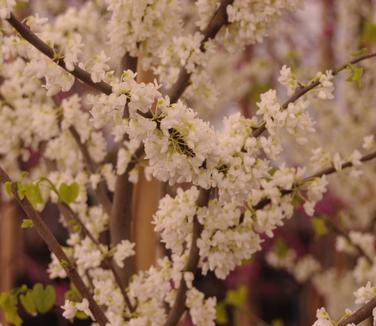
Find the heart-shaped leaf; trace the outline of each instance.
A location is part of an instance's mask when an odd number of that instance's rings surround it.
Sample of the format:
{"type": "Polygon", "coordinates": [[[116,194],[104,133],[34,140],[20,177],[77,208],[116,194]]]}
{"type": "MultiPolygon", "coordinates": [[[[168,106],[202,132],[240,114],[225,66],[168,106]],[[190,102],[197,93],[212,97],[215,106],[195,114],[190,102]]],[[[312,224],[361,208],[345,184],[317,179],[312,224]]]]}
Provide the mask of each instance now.
{"type": "Polygon", "coordinates": [[[55,303],[56,297],[55,288],[50,285],[49,285],[45,288],[43,288],[43,284],[38,283],[34,285],[32,292],[34,302],[39,313],[45,313],[47,312],[53,307],[55,303]]]}
{"type": "Polygon", "coordinates": [[[59,188],[59,197],[62,202],[66,204],[69,204],[74,202],[77,198],[79,194],[79,186],[77,182],[74,182],[70,184],[64,183],[62,183],[59,188]]]}

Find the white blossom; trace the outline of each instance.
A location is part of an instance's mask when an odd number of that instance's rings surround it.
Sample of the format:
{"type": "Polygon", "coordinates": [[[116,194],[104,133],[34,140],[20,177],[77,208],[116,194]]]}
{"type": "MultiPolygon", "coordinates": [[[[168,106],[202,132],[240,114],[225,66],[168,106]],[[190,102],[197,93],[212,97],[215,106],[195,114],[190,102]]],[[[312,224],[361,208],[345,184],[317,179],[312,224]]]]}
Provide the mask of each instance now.
{"type": "Polygon", "coordinates": [[[133,256],[135,254],[134,247],[135,244],[130,242],[127,240],[123,240],[118,244],[116,245],[114,255],[114,259],[118,266],[122,268],[124,267],[124,260],[129,257],[133,256]]]}

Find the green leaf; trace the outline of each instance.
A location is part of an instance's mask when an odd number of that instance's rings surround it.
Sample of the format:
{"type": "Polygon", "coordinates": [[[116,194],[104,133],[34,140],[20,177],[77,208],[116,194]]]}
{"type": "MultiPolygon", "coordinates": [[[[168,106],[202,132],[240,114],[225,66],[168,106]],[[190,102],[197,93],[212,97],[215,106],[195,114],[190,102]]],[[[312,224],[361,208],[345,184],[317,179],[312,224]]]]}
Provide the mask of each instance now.
{"type": "Polygon", "coordinates": [[[313,217],[311,220],[312,225],[315,235],[316,238],[321,238],[319,237],[323,236],[328,233],[328,230],[324,219],[319,217],[313,217]]]}
{"type": "Polygon", "coordinates": [[[77,182],[74,182],[70,184],[64,183],[61,184],[58,191],[60,200],[66,204],[69,204],[74,202],[77,198],[79,194],[79,186],[77,182]]]}
{"type": "Polygon", "coordinates": [[[367,20],[368,21],[365,21],[363,29],[362,38],[363,43],[376,43],[376,24],[371,21],[367,20]]]}
{"type": "Polygon", "coordinates": [[[44,289],[42,284],[38,283],[34,285],[32,292],[33,297],[37,310],[41,313],[45,313],[49,311],[54,305],[55,304],[56,296],[55,290],[53,286],[49,285],[44,289]]]}
{"type": "Polygon", "coordinates": [[[217,324],[222,325],[223,325],[227,324],[229,320],[227,312],[225,303],[221,302],[216,305],[216,320],[217,324]]]}
{"type": "Polygon", "coordinates": [[[18,301],[16,295],[15,295],[11,293],[7,293],[3,292],[5,293],[0,293],[0,306],[4,311],[4,315],[6,320],[10,323],[16,326],[20,326],[22,324],[22,320],[18,313],[17,309],[17,305],[18,301]]]}
{"type": "Polygon", "coordinates": [[[26,312],[28,312],[30,315],[35,316],[37,313],[37,309],[34,301],[34,297],[32,292],[30,289],[26,294],[22,295],[20,295],[19,299],[26,312]]]}
{"type": "Polygon", "coordinates": [[[12,192],[12,182],[10,181],[6,181],[4,184],[5,191],[8,196],[11,197],[12,197],[13,193],[12,192]]]}
{"type": "Polygon", "coordinates": [[[30,219],[23,219],[21,224],[21,228],[25,229],[33,227],[33,221],[30,219]]]}
{"type": "Polygon", "coordinates": [[[295,207],[299,206],[302,202],[302,199],[299,193],[300,192],[295,189],[293,190],[292,199],[292,205],[295,207]]]}
{"type": "Polygon", "coordinates": [[[76,233],[80,233],[82,229],[81,226],[76,220],[72,219],[70,220],[69,220],[68,224],[70,228],[72,231],[72,232],[76,233]]]}
{"type": "Polygon", "coordinates": [[[42,204],[43,203],[43,199],[38,185],[31,183],[25,185],[25,193],[26,197],[33,207],[34,209],[38,204],[42,204]]]}
{"type": "Polygon", "coordinates": [[[80,320],[85,320],[89,318],[85,313],[81,311],[77,311],[75,317],[76,318],[80,320]]]}
{"type": "Polygon", "coordinates": [[[289,248],[285,241],[283,239],[279,238],[275,241],[274,247],[273,245],[273,250],[280,259],[285,258],[288,252],[289,248]]]}
{"type": "Polygon", "coordinates": [[[352,52],[351,55],[354,57],[356,57],[364,55],[368,52],[368,49],[367,48],[363,48],[352,52]]]}
{"type": "Polygon", "coordinates": [[[247,290],[246,286],[240,286],[240,287],[234,290],[229,290],[226,294],[225,303],[229,305],[231,305],[238,308],[242,308],[246,302],[247,298],[247,290]]]}
{"type": "Polygon", "coordinates": [[[271,326],[283,326],[284,324],[282,320],[278,319],[274,320],[273,319],[271,326]]]}
{"type": "Polygon", "coordinates": [[[26,185],[20,182],[17,182],[17,193],[18,197],[22,200],[25,198],[26,192],[26,185]]]}
{"type": "Polygon", "coordinates": [[[75,302],[81,302],[82,300],[82,298],[80,294],[73,283],[71,281],[70,285],[70,289],[64,293],[64,297],[67,301],[68,300],[75,302]]]}
{"type": "Polygon", "coordinates": [[[348,69],[349,69],[351,73],[349,77],[348,76],[347,81],[352,82],[356,82],[359,87],[361,86],[361,78],[363,74],[364,70],[362,67],[356,67],[350,64],[349,66],[348,64],[348,69]]]}

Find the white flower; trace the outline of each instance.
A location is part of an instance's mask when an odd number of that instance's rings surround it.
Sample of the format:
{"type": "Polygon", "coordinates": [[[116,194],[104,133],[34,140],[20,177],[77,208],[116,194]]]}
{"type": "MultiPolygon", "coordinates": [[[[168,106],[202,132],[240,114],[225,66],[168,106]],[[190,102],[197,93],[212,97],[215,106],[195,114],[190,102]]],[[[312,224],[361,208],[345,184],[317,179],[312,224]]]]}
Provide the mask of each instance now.
{"type": "Polygon", "coordinates": [[[129,150],[122,147],[123,148],[120,148],[117,155],[118,155],[117,160],[117,174],[120,175],[121,175],[126,171],[127,167],[131,160],[132,156],[131,152],[129,150]]]}
{"type": "Polygon", "coordinates": [[[356,299],[355,302],[357,304],[364,304],[376,297],[376,287],[373,287],[370,282],[367,282],[366,286],[360,288],[354,292],[354,295],[356,299]]]}
{"type": "Polygon", "coordinates": [[[177,195],[173,198],[167,195],[160,201],[158,210],[153,218],[153,224],[155,224],[155,231],[160,233],[162,242],[166,244],[166,248],[171,249],[173,253],[181,254],[188,237],[191,233],[192,230],[193,218],[197,210],[196,203],[199,193],[198,188],[193,187],[185,192],[180,187],[177,191],[177,195]]]}
{"type": "Polygon", "coordinates": [[[291,68],[285,65],[281,68],[280,72],[280,76],[278,79],[279,82],[286,87],[287,87],[288,93],[288,95],[292,95],[298,86],[297,78],[296,78],[295,74],[292,73],[291,68]]]}
{"type": "Polygon", "coordinates": [[[214,326],[216,322],[214,322],[216,314],[216,300],[214,297],[205,299],[203,293],[194,288],[192,288],[187,291],[186,305],[189,309],[189,313],[192,318],[193,323],[198,326],[214,326]]]}
{"type": "Polygon", "coordinates": [[[298,282],[305,282],[317,273],[320,269],[321,268],[319,263],[310,255],[305,255],[305,256],[297,260],[296,264],[293,267],[293,273],[295,277],[298,282]]]}
{"type": "Polygon", "coordinates": [[[354,167],[360,166],[363,163],[360,160],[362,156],[361,155],[359,151],[358,150],[354,150],[350,156],[350,158],[349,158],[351,162],[354,167]]]}
{"type": "Polygon", "coordinates": [[[134,248],[135,244],[127,240],[123,240],[115,246],[114,259],[118,266],[122,268],[124,267],[124,260],[129,257],[133,256],[135,253],[134,248]]]}
{"type": "Polygon", "coordinates": [[[97,248],[95,244],[86,236],[85,239],[81,241],[81,243],[75,246],[74,258],[76,259],[78,266],[84,269],[99,267],[103,259],[103,255],[99,248],[97,248]]]}
{"type": "Polygon", "coordinates": [[[339,153],[335,153],[333,157],[333,165],[336,171],[338,171],[342,170],[342,166],[345,162],[341,159],[341,157],[339,153]]]}
{"type": "Polygon", "coordinates": [[[60,307],[64,310],[63,313],[63,317],[67,319],[73,319],[75,316],[77,312],[76,303],[71,301],[67,299],[66,298],[64,305],[60,307]]]}
{"type": "Polygon", "coordinates": [[[97,83],[101,81],[105,78],[106,71],[110,68],[107,63],[110,60],[106,55],[104,51],[101,51],[99,54],[94,57],[89,67],[89,69],[91,72],[91,77],[94,82],[97,83]]]}
{"type": "Polygon", "coordinates": [[[16,0],[0,0],[0,18],[2,19],[6,19],[10,17],[10,14],[16,4],[16,0]]]}
{"type": "Polygon", "coordinates": [[[375,142],[374,135],[368,135],[363,138],[363,144],[362,146],[365,150],[369,150],[373,148],[375,144],[375,142]]]}
{"type": "Polygon", "coordinates": [[[314,207],[316,203],[320,201],[323,197],[323,195],[326,191],[328,183],[325,174],[323,177],[317,178],[309,183],[307,189],[307,196],[308,200],[304,205],[307,215],[312,216],[314,212],[314,207]]]}
{"type": "Polygon", "coordinates": [[[316,317],[317,319],[313,325],[314,326],[334,326],[336,325],[332,322],[330,317],[325,308],[319,308],[316,313],[316,317]]]}
{"type": "Polygon", "coordinates": [[[93,316],[89,308],[89,303],[87,299],[85,298],[83,298],[82,302],[78,303],[76,303],[76,309],[85,313],[85,314],[93,319],[93,316]]]}
{"type": "Polygon", "coordinates": [[[315,77],[319,80],[320,84],[318,87],[318,96],[319,98],[324,100],[328,99],[329,100],[334,98],[333,92],[334,90],[334,86],[332,80],[333,80],[333,76],[332,71],[328,70],[324,74],[320,72],[315,77]]]}
{"type": "Polygon", "coordinates": [[[53,254],[51,254],[52,261],[50,263],[48,267],[48,272],[49,276],[51,279],[58,278],[66,278],[67,276],[66,272],[65,271],[57,257],[53,254]]]}

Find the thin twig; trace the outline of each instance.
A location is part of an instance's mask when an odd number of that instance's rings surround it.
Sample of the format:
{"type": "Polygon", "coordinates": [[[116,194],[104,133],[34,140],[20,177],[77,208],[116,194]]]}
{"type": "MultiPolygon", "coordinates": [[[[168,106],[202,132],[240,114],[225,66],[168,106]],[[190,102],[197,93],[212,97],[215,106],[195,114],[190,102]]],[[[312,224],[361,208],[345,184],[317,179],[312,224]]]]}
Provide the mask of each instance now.
{"type": "MultiPolygon", "coordinates": [[[[204,37],[200,46],[201,51],[204,51],[204,44],[209,40],[214,38],[222,27],[228,23],[227,6],[233,3],[233,0],[223,0],[220,5],[215,14],[212,18],[204,32],[203,31],[204,37]]],[[[179,73],[177,82],[173,85],[169,92],[170,102],[173,103],[177,102],[184,92],[190,83],[191,73],[188,73],[186,69],[182,68],[179,73]]]]}
{"type": "MultiPolygon", "coordinates": [[[[179,321],[181,317],[185,310],[186,293],[188,289],[185,281],[183,276],[177,291],[176,298],[174,303],[168,316],[165,326],[175,326],[179,321]]],[[[201,235],[202,229],[202,225],[198,221],[196,214],[194,217],[191,244],[188,260],[183,272],[190,272],[194,274],[196,272],[199,261],[199,249],[197,245],[197,241],[201,235]]],[[[197,207],[202,207],[207,205],[209,201],[210,194],[210,190],[201,190],[197,203],[197,207]]]]}
{"type": "Polygon", "coordinates": [[[109,323],[107,318],[104,313],[95,301],[82,279],[56,239],[40,215],[32,206],[26,198],[22,199],[18,196],[16,183],[15,185],[4,170],[0,167],[0,183],[12,182],[12,185],[11,189],[14,196],[25,213],[33,222],[33,226],[46,244],[51,252],[58,258],[69,278],[76,287],[82,296],[88,300],[90,309],[96,321],[102,326],[104,326],[109,323]]]}
{"type": "MultiPolygon", "coordinates": [[[[294,185],[291,190],[282,190],[282,195],[288,195],[292,193],[294,188],[300,187],[301,186],[308,182],[312,181],[317,178],[319,178],[325,175],[330,175],[336,172],[337,172],[333,165],[332,167],[325,168],[310,176],[305,178],[299,182],[294,185]]],[[[269,198],[263,198],[259,203],[254,206],[253,207],[254,210],[258,210],[263,208],[272,202],[269,198]]],[[[372,160],[376,158],[376,151],[371,153],[370,153],[360,158],[361,163],[362,162],[366,162],[372,160]]],[[[353,165],[351,161],[347,162],[342,165],[342,169],[351,168],[353,165]]]]}
{"type": "Polygon", "coordinates": [[[323,218],[326,224],[329,228],[331,230],[338,235],[339,235],[345,238],[349,244],[357,250],[360,256],[364,257],[371,266],[373,264],[373,260],[365,251],[362,247],[355,243],[354,242],[346,231],[341,228],[334,223],[333,220],[327,218],[323,218]]]}
{"type": "Polygon", "coordinates": [[[346,326],[352,324],[358,325],[358,324],[372,316],[372,312],[373,310],[376,306],[376,298],[374,298],[363,306],[361,307],[352,314],[338,323],[338,326],[346,326]]]}
{"type": "MultiPolygon", "coordinates": [[[[89,238],[95,245],[100,252],[101,248],[100,244],[86,227],[79,217],[71,208],[71,207],[63,203],[59,203],[59,208],[64,216],[68,217],[68,216],[78,224],[85,235],[89,237],[89,238]]],[[[121,282],[118,274],[113,265],[112,261],[109,257],[105,255],[103,260],[106,268],[110,269],[114,276],[116,282],[123,296],[125,302],[131,312],[135,311],[133,307],[129,298],[121,282]]]]}
{"type": "MultiPolygon", "coordinates": [[[[81,153],[82,154],[85,165],[91,174],[97,173],[98,166],[92,159],[88,150],[86,146],[82,142],[79,134],[77,130],[74,126],[69,126],[69,130],[81,153]]],[[[111,212],[111,208],[112,204],[109,198],[107,188],[105,182],[101,180],[94,191],[95,195],[97,199],[104,209],[106,213],[110,216],[111,212]]]]}
{"type": "MultiPolygon", "coordinates": [[[[110,221],[109,225],[110,233],[110,241],[112,246],[115,246],[123,240],[132,240],[132,231],[133,209],[132,205],[133,201],[134,185],[133,183],[129,181],[129,173],[134,168],[139,157],[143,155],[144,150],[142,143],[134,154],[135,158],[132,163],[129,163],[125,172],[116,176],[115,187],[110,215],[110,221]]],[[[126,268],[121,268],[115,265],[115,269],[120,277],[121,284],[125,289],[128,285],[131,277],[135,272],[135,257],[131,256],[126,259],[125,264],[126,268]]],[[[136,73],[137,70],[138,58],[133,58],[127,53],[122,60],[123,70],[129,69],[136,73]]],[[[129,119],[128,101],[124,107],[123,119],[129,119]]],[[[129,136],[127,133],[123,136],[122,143],[129,141],[129,136]]],[[[119,151],[122,145],[117,150],[117,156],[119,155],[119,151]]]]}
{"type": "MultiPolygon", "coordinates": [[[[313,89],[314,89],[321,84],[319,80],[315,79],[306,86],[298,88],[292,96],[282,105],[281,109],[284,110],[288,109],[289,104],[293,103],[313,89]]],[[[340,66],[333,71],[333,76],[335,76],[348,67],[349,65],[353,65],[365,60],[376,57],[376,53],[366,54],[367,55],[360,56],[340,66]]],[[[266,129],[266,123],[267,122],[263,121],[260,126],[252,131],[252,136],[257,137],[261,135],[266,129]]]]}
{"type": "Polygon", "coordinates": [[[77,65],[75,65],[73,71],[68,70],[63,59],[61,58],[55,58],[55,51],[43,41],[34,33],[29,29],[29,27],[21,22],[11,12],[10,18],[6,19],[17,31],[23,38],[45,55],[55,62],[62,68],[84,83],[93,88],[109,96],[112,92],[112,86],[102,81],[98,83],[92,81],[90,73],[84,70],[77,65]]]}

